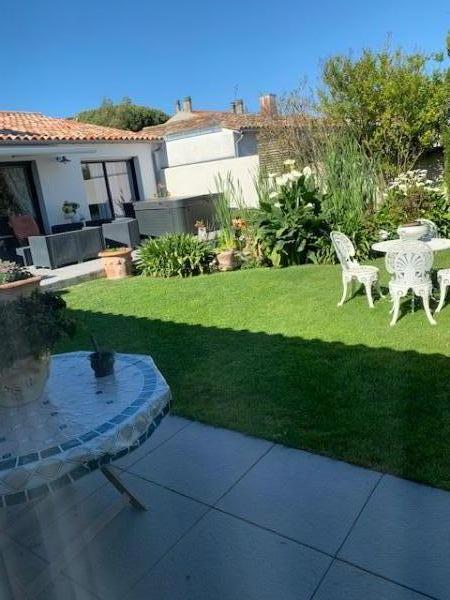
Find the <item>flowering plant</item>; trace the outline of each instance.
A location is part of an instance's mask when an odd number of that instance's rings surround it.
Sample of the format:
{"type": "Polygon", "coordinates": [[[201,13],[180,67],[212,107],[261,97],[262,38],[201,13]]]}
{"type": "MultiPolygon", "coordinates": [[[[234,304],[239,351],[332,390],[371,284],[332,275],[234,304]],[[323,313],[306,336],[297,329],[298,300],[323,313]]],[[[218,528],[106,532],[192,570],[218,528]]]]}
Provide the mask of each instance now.
{"type": "Polygon", "coordinates": [[[438,227],[443,235],[450,233],[450,205],[440,184],[428,179],[426,170],[411,170],[401,174],[390,183],[384,195],[384,201],[375,216],[378,225],[387,232],[394,234],[398,226],[417,221],[421,218],[431,219],[438,227]]]}
{"type": "Polygon", "coordinates": [[[269,176],[270,190],[267,200],[260,202],[259,217],[256,224],[257,230],[256,239],[264,256],[275,266],[285,266],[291,264],[299,264],[312,259],[318,239],[324,232],[325,223],[321,215],[321,204],[322,196],[315,182],[312,170],[308,167],[300,171],[296,168],[295,161],[289,160],[284,163],[284,172],[280,174],[273,174],[269,176]]]}

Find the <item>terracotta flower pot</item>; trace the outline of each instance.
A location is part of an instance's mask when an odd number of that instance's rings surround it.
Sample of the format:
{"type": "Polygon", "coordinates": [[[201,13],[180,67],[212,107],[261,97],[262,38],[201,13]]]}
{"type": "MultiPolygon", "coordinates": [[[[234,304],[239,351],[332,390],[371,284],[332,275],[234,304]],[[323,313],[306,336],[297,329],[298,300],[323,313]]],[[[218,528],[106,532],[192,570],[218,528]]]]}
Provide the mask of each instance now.
{"type": "Polygon", "coordinates": [[[44,388],[49,375],[49,367],[50,359],[49,355],[45,355],[37,359],[33,357],[27,357],[17,360],[12,366],[0,371],[0,406],[9,407],[15,407],[30,403],[37,400],[41,397],[44,388]]]}
{"type": "Polygon", "coordinates": [[[234,249],[226,250],[217,254],[218,269],[221,271],[227,271],[234,270],[237,266],[237,261],[236,252],[234,249]]]}
{"type": "Polygon", "coordinates": [[[99,256],[102,260],[107,279],[122,279],[132,275],[132,252],[131,248],[120,248],[122,249],[100,251],[99,256]]]}
{"type": "Polygon", "coordinates": [[[0,301],[14,301],[21,297],[29,297],[35,290],[39,288],[41,277],[38,276],[13,282],[0,284],[0,301]]]}

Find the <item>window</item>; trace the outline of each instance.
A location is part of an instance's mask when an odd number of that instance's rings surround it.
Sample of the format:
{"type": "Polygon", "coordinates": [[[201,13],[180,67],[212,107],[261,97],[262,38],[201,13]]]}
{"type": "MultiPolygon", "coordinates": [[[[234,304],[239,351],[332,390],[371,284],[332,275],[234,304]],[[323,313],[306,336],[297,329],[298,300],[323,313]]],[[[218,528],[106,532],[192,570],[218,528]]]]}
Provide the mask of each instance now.
{"type": "Polygon", "coordinates": [[[131,160],[124,161],[95,161],[82,163],[82,171],[86,189],[90,211],[91,219],[108,219],[125,216],[124,204],[138,200],[136,181],[134,166],[131,160]]]}
{"type": "Polygon", "coordinates": [[[33,216],[42,230],[42,223],[40,210],[33,181],[30,163],[0,163],[0,216],[6,216],[11,212],[17,214],[29,214],[33,216]]]}

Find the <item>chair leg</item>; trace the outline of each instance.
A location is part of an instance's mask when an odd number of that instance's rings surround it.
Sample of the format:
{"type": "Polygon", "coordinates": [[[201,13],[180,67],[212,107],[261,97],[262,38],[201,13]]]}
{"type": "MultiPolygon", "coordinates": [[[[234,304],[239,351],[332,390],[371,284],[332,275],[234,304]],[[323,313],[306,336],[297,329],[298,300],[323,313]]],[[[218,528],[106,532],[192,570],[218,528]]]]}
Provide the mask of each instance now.
{"type": "Polygon", "coordinates": [[[436,313],[440,312],[445,302],[446,294],[448,285],[441,281],[440,288],[440,292],[439,303],[435,311],[435,313],[436,313]]]}
{"type": "Polygon", "coordinates": [[[428,294],[424,294],[422,297],[423,301],[424,309],[427,317],[430,323],[430,324],[435,325],[437,324],[435,320],[433,318],[431,314],[429,303],[429,298],[430,298],[428,294]]]}
{"type": "Polygon", "coordinates": [[[348,282],[346,278],[344,277],[342,278],[343,286],[343,294],[341,299],[339,303],[338,302],[338,306],[342,306],[346,300],[348,287],[348,282]]]}
{"type": "Polygon", "coordinates": [[[372,284],[368,282],[365,282],[364,285],[367,297],[368,303],[370,308],[374,308],[373,300],[372,295],[372,284]]]}
{"type": "Polygon", "coordinates": [[[397,320],[399,315],[400,305],[400,297],[396,295],[393,297],[393,301],[392,318],[390,324],[390,326],[394,326],[397,320]]]}
{"type": "Polygon", "coordinates": [[[381,298],[385,298],[385,296],[382,292],[380,283],[377,279],[376,284],[376,288],[378,293],[380,297],[381,298]]]}

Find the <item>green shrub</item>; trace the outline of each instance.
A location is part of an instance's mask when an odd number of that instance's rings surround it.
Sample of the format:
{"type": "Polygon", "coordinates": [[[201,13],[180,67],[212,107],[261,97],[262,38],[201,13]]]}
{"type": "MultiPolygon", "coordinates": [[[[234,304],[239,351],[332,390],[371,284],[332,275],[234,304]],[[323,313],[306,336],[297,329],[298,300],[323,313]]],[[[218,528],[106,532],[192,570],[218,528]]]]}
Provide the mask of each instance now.
{"type": "Polygon", "coordinates": [[[13,362],[21,358],[32,356],[37,358],[52,351],[60,339],[75,334],[75,324],[65,311],[66,303],[58,294],[34,292],[30,297],[20,299],[13,302],[0,302],[0,338],[3,342],[0,357],[0,369],[11,366],[13,362]]]}
{"type": "Polygon", "coordinates": [[[188,234],[182,233],[178,234],[167,234],[158,238],[150,239],[143,243],[137,252],[137,269],[147,276],[158,277],[171,277],[175,276],[184,277],[196,275],[209,270],[213,256],[212,249],[209,243],[200,240],[195,236],[188,234]]]}
{"type": "Polygon", "coordinates": [[[326,233],[326,226],[321,214],[321,195],[315,184],[314,178],[308,170],[301,172],[294,169],[293,161],[287,161],[289,170],[284,174],[271,178],[272,189],[266,201],[260,201],[260,212],[254,221],[255,239],[263,256],[274,266],[286,266],[315,260],[321,237],[326,233]]]}

